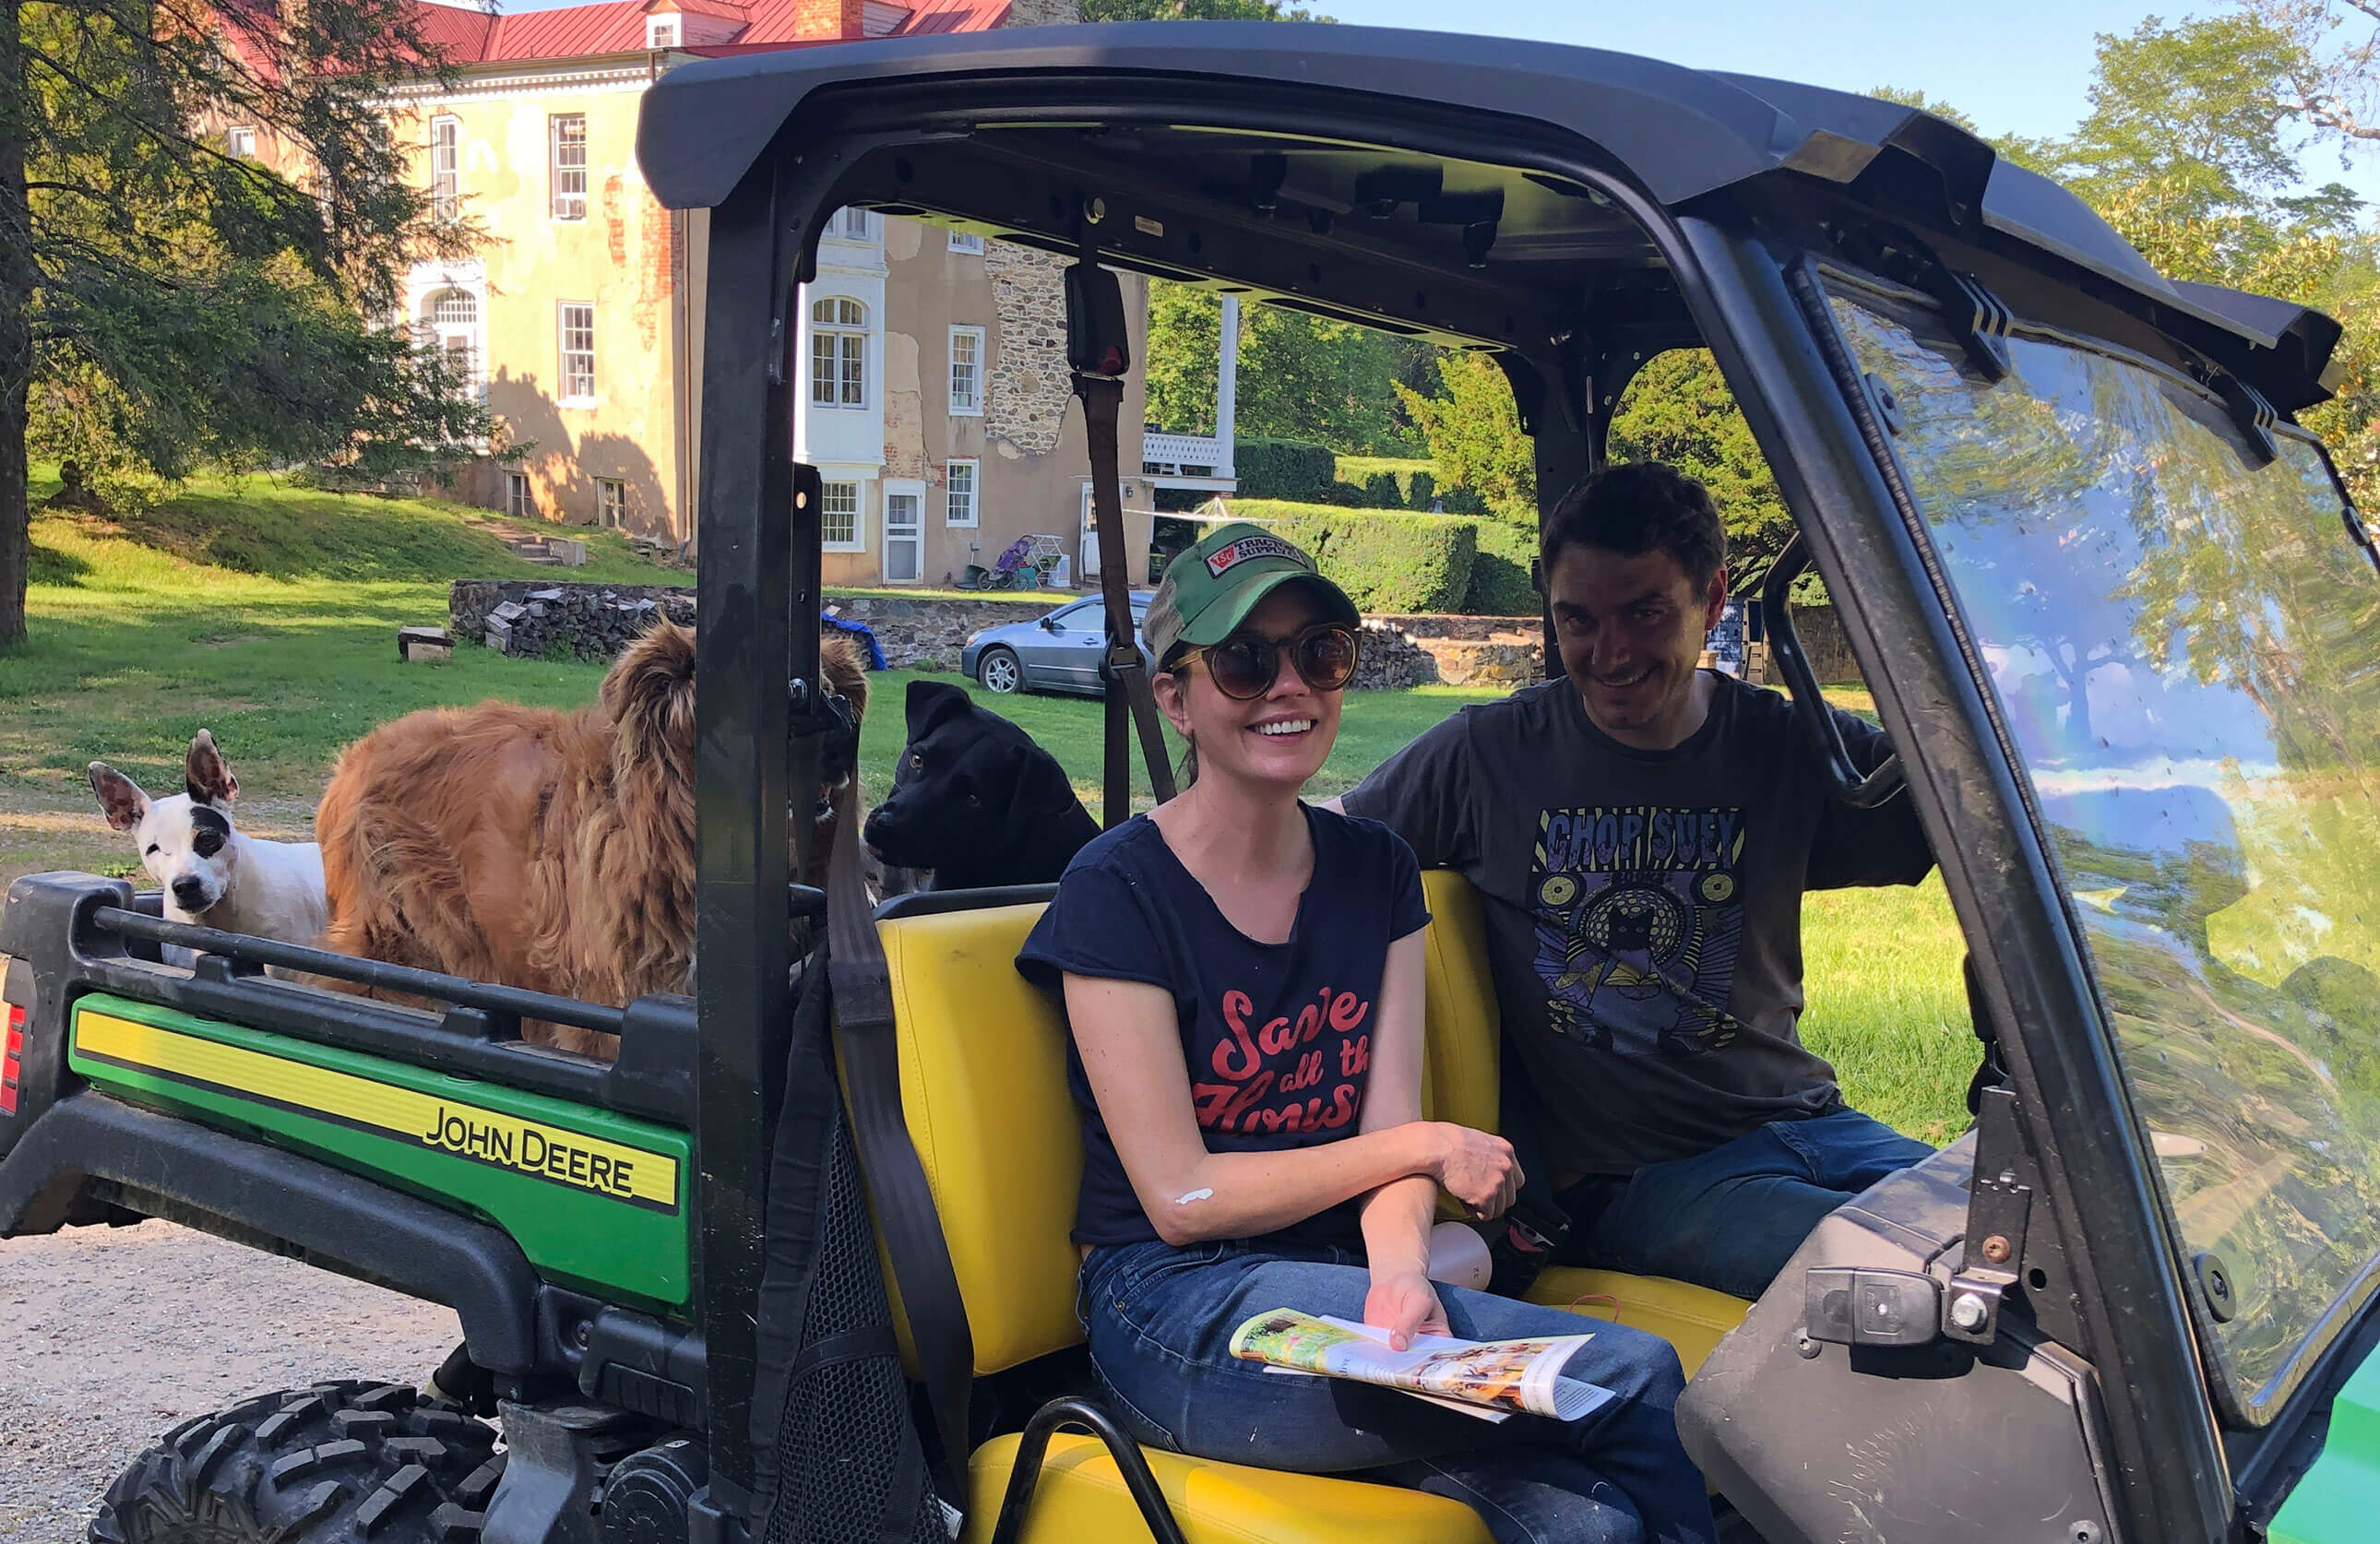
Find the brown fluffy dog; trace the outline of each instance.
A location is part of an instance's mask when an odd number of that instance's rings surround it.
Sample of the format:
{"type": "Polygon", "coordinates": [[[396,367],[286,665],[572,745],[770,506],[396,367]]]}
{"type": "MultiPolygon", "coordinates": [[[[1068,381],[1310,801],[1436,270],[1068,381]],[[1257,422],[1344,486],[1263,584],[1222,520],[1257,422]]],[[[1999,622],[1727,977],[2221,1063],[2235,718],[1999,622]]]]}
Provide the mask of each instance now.
{"type": "MultiPolygon", "coordinates": [[[[571,712],[497,702],[415,712],[376,729],[344,750],[315,817],[331,916],[323,945],[341,954],[620,1006],[648,992],[691,991],[695,934],[695,643],[693,631],[664,621],[628,648],[603,678],[597,704],[571,712]]],[[[855,734],[826,749],[824,774],[833,810],[847,807],[867,689],[863,656],[844,635],[828,631],[820,644],[828,687],[845,699],[855,734]]],[[[565,1026],[524,1024],[524,1038],[599,1057],[615,1054],[616,1038],[565,1026]]],[[[820,883],[832,830],[821,823],[817,873],[797,876],[820,883]]],[[[364,995],[415,1002],[399,994],[324,981],[364,995]]]]}

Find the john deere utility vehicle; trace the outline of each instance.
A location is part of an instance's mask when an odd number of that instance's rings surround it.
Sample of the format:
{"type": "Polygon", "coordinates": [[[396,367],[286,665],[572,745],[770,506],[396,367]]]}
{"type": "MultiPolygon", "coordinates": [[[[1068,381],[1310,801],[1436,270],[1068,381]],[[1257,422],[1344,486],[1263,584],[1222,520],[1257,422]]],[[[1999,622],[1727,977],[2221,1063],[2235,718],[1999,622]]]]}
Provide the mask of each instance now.
{"type": "MultiPolygon", "coordinates": [[[[1476,1543],[1489,1535],[1461,1504],[1353,1477],[1285,1475],[1135,1448],[1099,1408],[1072,1307],[1077,1146],[1057,1012],[1010,965],[1043,893],[929,893],[868,912],[847,862],[826,895],[789,885],[788,845],[807,854],[822,737],[849,731],[817,682],[820,483],[793,456],[796,299],[829,212],[858,205],[1071,257],[1067,339],[1000,338],[1074,371],[1088,415],[1105,553],[1121,553],[1112,425],[1133,341],[1113,274],[1146,274],[1487,353],[1512,381],[1548,498],[1598,463],[1613,404],[1649,359],[1710,347],[1770,462],[1800,533],[1765,588],[1769,636],[1834,797],[1915,802],[1966,941],[1978,1062],[1971,1133],[1825,1222],[1756,1304],[1651,1278],[1549,1271],[1535,1291],[1669,1335],[1694,1373],[1680,1417],[1690,1449],[1745,1528],[1776,1544],[2372,1539],[2380,1525],[2380,590],[2372,534],[2296,415],[2324,400],[2338,324],[2291,303],[2163,279],[2078,201],[1949,124],[1889,103],[1577,49],[1339,27],[1200,24],[1025,30],[752,54],[685,65],[645,97],[643,175],[671,208],[708,211],[699,546],[699,993],[606,1007],[563,1002],[168,923],[125,884],[67,873],[19,881],[0,921],[9,1020],[0,1085],[0,1224],[14,1234],[160,1216],[455,1307],[466,1343],[445,1367],[266,1396],[168,1432],[112,1489],[91,1534],[105,1541],[1002,1540],[1476,1543]],[[1899,757],[1864,776],[1836,741],[1795,638],[1786,592],[1805,566],[1824,576],[1899,757]],[[452,1004],[420,1013],[267,979],[267,963],[372,981],[452,1004]],[[616,1065],[522,1045],[524,1016],[619,1032],[616,1065]]],[[[1431,875],[1427,1095],[1434,1116],[1494,1126],[1498,1025],[1475,897],[1431,875]]],[[[1109,818],[1119,816],[1140,671],[1113,562],[1109,818]]]]}

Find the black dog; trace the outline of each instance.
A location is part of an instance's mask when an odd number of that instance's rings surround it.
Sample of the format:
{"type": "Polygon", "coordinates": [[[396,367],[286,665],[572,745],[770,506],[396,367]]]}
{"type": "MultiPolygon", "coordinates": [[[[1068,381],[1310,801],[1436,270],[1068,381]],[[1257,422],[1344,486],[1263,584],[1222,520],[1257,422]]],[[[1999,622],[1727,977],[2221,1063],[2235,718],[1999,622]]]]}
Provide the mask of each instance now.
{"type": "Polygon", "coordinates": [[[979,707],[956,685],[921,680],[909,684],[906,704],[907,741],[889,796],[869,814],[863,831],[868,848],[885,865],[932,870],[937,891],[1045,882],[1058,880],[1073,857],[1099,832],[1098,824],[1075,795],[1063,768],[1019,726],[979,707]]]}

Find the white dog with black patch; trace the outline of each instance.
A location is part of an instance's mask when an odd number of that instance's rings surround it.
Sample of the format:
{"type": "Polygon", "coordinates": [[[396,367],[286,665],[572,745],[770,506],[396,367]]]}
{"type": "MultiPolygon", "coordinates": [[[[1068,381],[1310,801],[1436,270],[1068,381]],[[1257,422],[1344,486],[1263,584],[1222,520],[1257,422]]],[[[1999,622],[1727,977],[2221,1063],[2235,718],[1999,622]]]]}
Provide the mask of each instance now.
{"type": "Polygon", "coordinates": [[[164,912],[167,919],[297,944],[316,945],[328,921],[321,849],[314,843],[283,843],[244,836],[235,829],[228,813],[239,785],[206,729],[194,736],[186,758],[186,793],[152,800],[133,780],[103,762],[92,761],[88,768],[90,782],[112,829],[130,833],[146,871],[164,889],[164,912]]]}

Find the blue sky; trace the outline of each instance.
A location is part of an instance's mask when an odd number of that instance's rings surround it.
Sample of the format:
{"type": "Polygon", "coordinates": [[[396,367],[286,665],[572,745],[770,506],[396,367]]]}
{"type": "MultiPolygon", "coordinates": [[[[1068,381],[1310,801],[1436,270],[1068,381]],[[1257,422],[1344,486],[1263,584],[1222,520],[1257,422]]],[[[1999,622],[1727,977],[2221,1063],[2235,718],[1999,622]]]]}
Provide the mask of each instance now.
{"type": "MultiPolygon", "coordinates": [[[[1452,11],[1442,0],[1303,0],[1345,23],[1446,30],[1451,14],[1482,33],[1615,49],[1695,67],[1767,75],[1853,91],[1886,85],[1914,89],[1961,108],[1990,133],[2065,134],[2086,111],[2095,33],[2129,31],[2152,11],[2152,0],[1640,0],[1623,6],[1560,0],[1510,0],[1452,11]]],[[[2365,155],[2349,176],[2337,172],[2335,156],[2323,152],[2308,160],[2314,182],[2338,177],[2380,202],[2380,155],[2365,155]]],[[[2206,4],[2155,6],[2168,20],[2228,8],[2213,0],[2206,4]]],[[[507,0],[509,9],[540,9],[570,0],[507,0]]]]}

